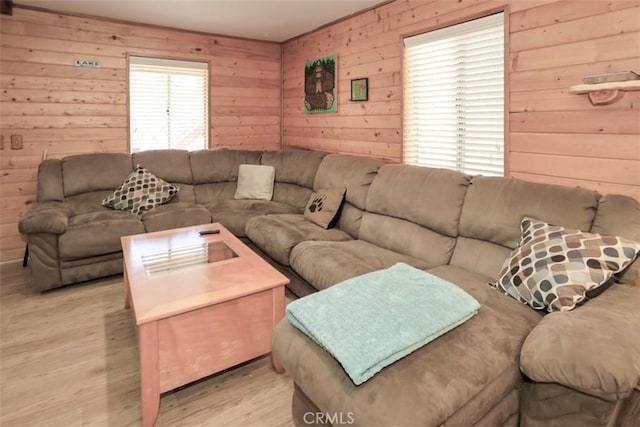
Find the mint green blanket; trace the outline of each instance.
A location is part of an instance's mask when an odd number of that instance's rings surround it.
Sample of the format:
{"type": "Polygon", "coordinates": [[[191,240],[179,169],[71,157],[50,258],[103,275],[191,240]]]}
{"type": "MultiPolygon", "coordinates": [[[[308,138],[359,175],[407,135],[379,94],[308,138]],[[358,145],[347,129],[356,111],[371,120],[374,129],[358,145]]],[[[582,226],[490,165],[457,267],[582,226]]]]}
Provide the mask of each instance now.
{"type": "Polygon", "coordinates": [[[403,263],[398,263],[390,268],[365,274],[342,282],[324,290],[292,302],[287,307],[287,317],[290,322],[333,356],[339,362],[356,385],[360,385],[372,377],[383,368],[402,358],[471,318],[479,308],[478,301],[455,285],[403,263]]]}

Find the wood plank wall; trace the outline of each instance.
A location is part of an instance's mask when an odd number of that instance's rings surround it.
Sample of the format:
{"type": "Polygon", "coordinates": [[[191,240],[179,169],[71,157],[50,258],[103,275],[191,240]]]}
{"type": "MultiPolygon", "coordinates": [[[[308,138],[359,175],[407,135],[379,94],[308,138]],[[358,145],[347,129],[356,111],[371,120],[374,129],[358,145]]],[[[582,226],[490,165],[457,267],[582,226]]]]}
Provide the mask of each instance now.
{"type": "Polygon", "coordinates": [[[281,141],[281,69],[280,44],[242,40],[146,26],[83,18],[18,8],[14,8],[13,16],[2,15],[0,23],[0,130],[4,143],[0,152],[0,260],[20,258],[24,249],[24,242],[17,230],[18,219],[31,207],[35,199],[37,167],[46,149],[49,158],[87,152],[128,152],[126,54],[133,54],[191,60],[211,61],[210,90],[210,145],[240,147],[248,149],[279,149],[281,141]],[[76,59],[99,60],[103,66],[99,69],[73,67],[76,59]],[[10,137],[13,133],[23,136],[24,149],[10,150],[10,137]]]}
{"type": "Polygon", "coordinates": [[[399,0],[283,44],[282,70],[279,44],[248,41],[14,8],[14,16],[2,16],[0,23],[0,135],[4,141],[0,155],[0,260],[20,258],[25,244],[17,231],[17,222],[34,201],[36,167],[46,149],[50,158],[89,151],[127,151],[126,86],[126,53],[211,61],[211,146],[237,146],[253,149],[278,149],[282,122],[282,146],[377,157],[394,163],[402,160],[402,36],[453,23],[508,4],[510,26],[509,101],[508,175],[536,181],[585,186],[604,192],[618,192],[640,199],[640,92],[628,92],[621,101],[606,107],[592,107],[585,96],[569,95],[567,87],[580,82],[584,75],[627,70],[640,70],[640,0],[459,0],[399,0]],[[338,54],[338,114],[307,115],[302,112],[302,76],[305,61],[331,54],[338,54]],[[349,79],[369,77],[369,102],[349,102],[349,79]],[[93,59],[101,61],[102,69],[74,68],[74,59],[93,59]],[[11,134],[23,135],[24,150],[10,150],[9,141],[11,134]]]}
{"type": "Polygon", "coordinates": [[[429,0],[412,1],[398,0],[368,12],[285,43],[283,49],[283,146],[304,148],[375,157],[394,162],[402,160],[402,37],[464,20],[508,4],[510,28],[508,43],[509,106],[508,119],[510,129],[507,144],[507,175],[535,181],[587,187],[605,193],[621,193],[640,199],[640,92],[628,92],[620,102],[607,106],[592,107],[585,95],[568,94],[569,86],[582,83],[583,75],[632,70],[640,73],[640,2],[627,0],[429,0]],[[338,113],[310,115],[302,113],[304,62],[332,54],[338,56],[338,113]],[[369,77],[369,102],[350,102],[350,78],[369,77]]]}

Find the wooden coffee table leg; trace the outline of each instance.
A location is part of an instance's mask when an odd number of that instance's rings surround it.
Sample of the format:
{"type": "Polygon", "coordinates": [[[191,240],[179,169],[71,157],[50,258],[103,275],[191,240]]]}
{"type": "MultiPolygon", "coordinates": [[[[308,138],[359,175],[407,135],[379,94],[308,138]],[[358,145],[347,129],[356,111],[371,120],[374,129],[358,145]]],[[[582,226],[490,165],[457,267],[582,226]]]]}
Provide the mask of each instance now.
{"type": "Polygon", "coordinates": [[[129,284],[127,271],[126,262],[123,261],[123,271],[124,293],[124,299],[125,297],[124,303],[124,307],[126,308],[130,308],[130,286],[129,284]]]}
{"type": "MultiPolygon", "coordinates": [[[[285,314],[285,286],[281,286],[273,289],[273,329],[284,316],[285,314]]],[[[271,357],[272,365],[275,371],[280,374],[284,373],[285,371],[282,365],[276,357],[272,353],[271,357]]]]}
{"type": "Polygon", "coordinates": [[[159,353],[158,344],[158,325],[156,321],[151,322],[139,325],[138,335],[140,362],[141,386],[142,413],[143,427],[154,427],[158,415],[160,403],[159,353]]]}

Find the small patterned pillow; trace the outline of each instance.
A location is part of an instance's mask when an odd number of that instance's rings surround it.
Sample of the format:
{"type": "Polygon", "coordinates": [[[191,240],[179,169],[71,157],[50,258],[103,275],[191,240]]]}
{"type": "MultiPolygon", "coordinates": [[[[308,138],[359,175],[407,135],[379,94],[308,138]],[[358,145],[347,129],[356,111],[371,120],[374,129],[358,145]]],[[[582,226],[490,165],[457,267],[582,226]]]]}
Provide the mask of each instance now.
{"type": "Polygon", "coordinates": [[[304,212],[304,217],[314,223],[326,229],[330,228],[334,223],[343,202],[346,188],[337,188],[335,189],[320,189],[313,193],[310,197],[304,212]]]}
{"type": "Polygon", "coordinates": [[[522,234],[520,243],[503,265],[497,281],[491,285],[502,290],[509,295],[536,309],[545,309],[549,311],[569,311],[588,297],[597,294],[595,290],[613,281],[613,275],[623,270],[634,261],[640,250],[640,243],[618,237],[589,233],[557,226],[553,226],[541,221],[525,217],[521,223],[522,234]]]}
{"type": "Polygon", "coordinates": [[[129,211],[136,214],[142,214],[142,213],[167,202],[179,191],[179,187],[168,183],[152,174],[153,173],[137,164],[136,170],[127,177],[121,186],[117,188],[114,192],[102,201],[102,205],[108,207],[120,210],[129,211]]]}

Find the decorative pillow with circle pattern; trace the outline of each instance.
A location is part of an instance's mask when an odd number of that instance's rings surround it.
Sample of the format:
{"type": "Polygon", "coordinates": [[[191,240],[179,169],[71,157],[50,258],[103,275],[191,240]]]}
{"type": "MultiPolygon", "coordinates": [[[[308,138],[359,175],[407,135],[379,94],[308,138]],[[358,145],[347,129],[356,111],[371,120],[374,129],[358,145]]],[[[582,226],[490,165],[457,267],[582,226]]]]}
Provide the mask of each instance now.
{"type": "Polygon", "coordinates": [[[142,214],[142,213],[167,202],[178,193],[179,187],[169,183],[157,177],[147,169],[137,165],[136,168],[115,191],[101,202],[103,206],[125,211],[129,211],[136,214],[142,214]]]}
{"type": "Polygon", "coordinates": [[[588,298],[598,294],[597,289],[613,282],[613,275],[623,270],[634,261],[640,251],[640,243],[619,237],[583,232],[579,230],[550,225],[545,222],[525,217],[521,223],[522,234],[520,243],[503,265],[497,281],[490,284],[535,309],[551,311],[569,311],[588,298]]]}

